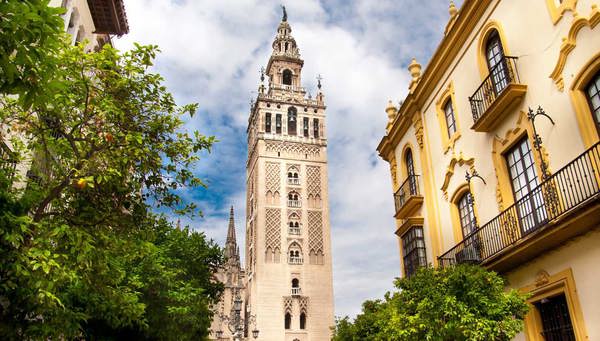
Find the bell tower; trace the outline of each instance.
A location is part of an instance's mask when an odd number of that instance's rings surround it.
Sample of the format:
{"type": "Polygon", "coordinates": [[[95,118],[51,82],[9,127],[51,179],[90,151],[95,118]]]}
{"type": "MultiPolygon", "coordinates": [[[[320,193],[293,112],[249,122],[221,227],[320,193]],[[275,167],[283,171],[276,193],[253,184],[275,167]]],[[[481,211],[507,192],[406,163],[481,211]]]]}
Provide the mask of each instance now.
{"type": "Polygon", "coordinates": [[[315,341],[329,340],[334,322],[333,309],[332,265],[328,201],[327,150],[325,104],[319,76],[315,99],[300,85],[303,63],[284,7],[283,16],[272,45],[273,50],[266,67],[263,71],[256,101],[252,103],[247,132],[248,136],[246,241],[245,249],[246,273],[245,313],[256,317],[256,327],[260,332],[258,340],[315,341]],[[267,75],[268,85],[263,84],[267,75]]]}

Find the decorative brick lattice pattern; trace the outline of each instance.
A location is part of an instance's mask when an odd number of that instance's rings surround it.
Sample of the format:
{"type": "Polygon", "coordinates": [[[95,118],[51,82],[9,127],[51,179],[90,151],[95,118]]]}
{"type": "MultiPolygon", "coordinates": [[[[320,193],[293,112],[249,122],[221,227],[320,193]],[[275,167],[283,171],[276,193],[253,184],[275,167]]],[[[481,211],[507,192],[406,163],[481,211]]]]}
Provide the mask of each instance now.
{"type": "Polygon", "coordinates": [[[265,249],[269,248],[273,251],[276,249],[281,250],[281,210],[273,208],[266,208],[266,228],[265,249]]]}
{"type": "Polygon", "coordinates": [[[316,166],[307,166],[307,195],[313,195],[311,196],[321,195],[321,176],[320,167],[316,166]]]}
{"type": "Polygon", "coordinates": [[[308,235],[309,253],[312,253],[316,254],[320,253],[324,253],[323,242],[323,230],[322,213],[319,211],[308,211],[308,223],[309,227],[308,231],[308,235]]]}
{"type": "Polygon", "coordinates": [[[281,179],[281,168],[279,163],[275,163],[267,162],[266,165],[266,192],[270,191],[272,193],[276,193],[274,192],[280,193],[281,179]]]}
{"type": "Polygon", "coordinates": [[[316,146],[312,145],[307,145],[299,143],[288,142],[280,141],[266,141],[266,152],[279,152],[298,155],[316,157],[320,155],[320,148],[316,146]]]}
{"type": "Polygon", "coordinates": [[[283,299],[284,315],[285,313],[289,313],[291,314],[293,310],[292,311],[293,305],[293,300],[291,296],[284,296],[283,299]]]}
{"type": "Polygon", "coordinates": [[[299,298],[299,308],[300,312],[305,312],[303,313],[308,314],[308,310],[309,298],[305,296],[303,296],[299,298]]]}

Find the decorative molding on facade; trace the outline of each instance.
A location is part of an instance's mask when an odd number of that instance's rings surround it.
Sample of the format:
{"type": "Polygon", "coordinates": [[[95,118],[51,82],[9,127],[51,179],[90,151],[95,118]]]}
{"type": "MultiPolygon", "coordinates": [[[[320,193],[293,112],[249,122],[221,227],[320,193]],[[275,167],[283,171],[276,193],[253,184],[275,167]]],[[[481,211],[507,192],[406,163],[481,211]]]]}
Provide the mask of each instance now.
{"type": "Polygon", "coordinates": [[[573,20],[567,36],[563,38],[558,59],[554,68],[549,77],[553,80],[559,91],[564,91],[564,80],[562,74],[569,55],[576,47],[576,39],[579,32],[584,27],[588,26],[593,30],[600,21],[600,11],[596,4],[592,4],[592,11],[589,18],[579,17],[575,11],[573,15],[573,20]]]}
{"type": "Polygon", "coordinates": [[[550,278],[550,276],[548,272],[544,270],[540,270],[536,275],[535,280],[535,286],[538,287],[539,287],[548,283],[550,278]]]}
{"type": "Polygon", "coordinates": [[[463,153],[460,152],[458,157],[454,155],[450,161],[447,167],[443,185],[442,185],[441,189],[443,193],[444,199],[448,200],[448,194],[447,190],[451,179],[454,173],[455,166],[457,165],[462,166],[467,164],[472,172],[474,169],[474,158],[468,158],[464,157],[463,153]]]}
{"type": "Polygon", "coordinates": [[[415,130],[415,135],[420,148],[423,149],[424,143],[424,137],[423,124],[420,112],[416,112],[413,116],[412,120],[413,126],[415,130]]]}
{"type": "Polygon", "coordinates": [[[301,219],[302,215],[302,210],[300,209],[288,209],[287,212],[287,216],[289,220],[293,214],[294,216],[294,214],[299,218],[297,219],[301,219]]]}
{"type": "Polygon", "coordinates": [[[556,25],[562,18],[565,12],[570,11],[576,11],[576,5],[578,0],[561,0],[559,4],[556,3],[556,0],[546,0],[547,5],[550,16],[553,24],[556,25]]]}
{"type": "Polygon", "coordinates": [[[499,212],[502,212],[504,209],[504,205],[502,197],[502,192],[501,188],[500,183],[497,172],[496,172],[495,178],[496,176],[496,199],[498,206],[499,212]]]}
{"type": "Polygon", "coordinates": [[[283,141],[272,141],[268,140],[270,141],[266,141],[265,147],[267,152],[277,152],[290,154],[295,155],[303,155],[313,157],[320,157],[320,148],[319,146],[283,141]]]}
{"type": "Polygon", "coordinates": [[[392,183],[394,192],[398,189],[399,183],[398,185],[397,169],[397,165],[396,160],[395,153],[393,153],[390,159],[389,163],[391,176],[392,178],[392,183]]]}

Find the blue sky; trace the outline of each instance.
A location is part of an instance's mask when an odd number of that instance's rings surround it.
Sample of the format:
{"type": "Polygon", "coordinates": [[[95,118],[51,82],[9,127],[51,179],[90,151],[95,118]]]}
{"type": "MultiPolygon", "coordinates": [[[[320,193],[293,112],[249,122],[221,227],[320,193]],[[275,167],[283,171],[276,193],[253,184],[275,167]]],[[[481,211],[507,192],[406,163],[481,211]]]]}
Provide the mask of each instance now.
{"type": "Polygon", "coordinates": [[[256,96],[260,66],[266,66],[281,13],[280,4],[286,5],[290,24],[304,60],[303,85],[315,95],[317,74],[322,74],[327,106],[329,181],[333,258],[335,306],[336,316],[355,316],[364,300],[380,297],[392,287],[392,281],[400,272],[398,247],[395,235],[391,181],[387,164],[378,157],[375,149],[384,133],[386,118],[384,109],[389,99],[396,103],[406,96],[409,77],[406,67],[413,56],[425,66],[440,40],[449,16],[447,0],[340,0],[322,1],[314,0],[276,1],[254,0],[131,0],[125,2],[131,33],[114,41],[117,47],[126,51],[134,42],[159,45],[162,51],[154,68],[165,77],[167,86],[180,104],[194,102],[200,104],[200,112],[186,124],[187,129],[196,129],[206,135],[214,135],[220,140],[210,154],[202,154],[202,160],[194,171],[209,185],[208,189],[189,190],[182,193],[187,200],[193,200],[204,212],[203,218],[181,220],[222,244],[225,240],[229,205],[235,205],[239,246],[244,246],[246,131],[250,100],[256,96]]]}

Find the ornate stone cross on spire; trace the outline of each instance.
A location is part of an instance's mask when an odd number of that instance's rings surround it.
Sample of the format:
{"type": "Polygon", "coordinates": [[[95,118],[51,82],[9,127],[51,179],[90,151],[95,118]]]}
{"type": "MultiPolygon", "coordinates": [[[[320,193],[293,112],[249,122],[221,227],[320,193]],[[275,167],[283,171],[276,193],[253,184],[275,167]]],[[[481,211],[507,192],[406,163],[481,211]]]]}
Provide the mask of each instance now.
{"type": "Polygon", "coordinates": [[[285,6],[282,5],[281,7],[282,7],[283,14],[282,21],[285,22],[287,21],[287,14],[285,6]]]}

